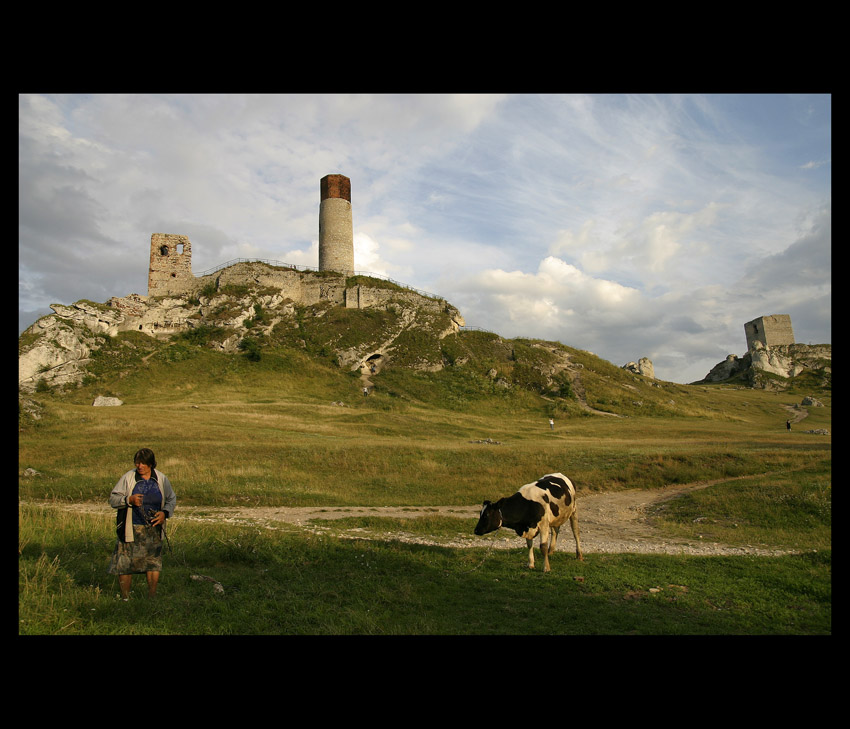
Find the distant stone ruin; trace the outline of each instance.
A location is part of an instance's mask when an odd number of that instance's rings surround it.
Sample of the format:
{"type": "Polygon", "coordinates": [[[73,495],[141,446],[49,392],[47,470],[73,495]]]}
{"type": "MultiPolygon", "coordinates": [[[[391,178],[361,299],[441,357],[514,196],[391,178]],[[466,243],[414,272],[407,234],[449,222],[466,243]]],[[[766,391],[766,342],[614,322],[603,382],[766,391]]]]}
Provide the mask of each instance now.
{"type": "MultiPolygon", "coordinates": [[[[339,174],[330,174],[320,180],[319,235],[319,272],[334,272],[347,276],[354,275],[354,260],[351,185],[349,178],[339,174]]],[[[209,282],[202,277],[194,277],[192,270],[192,249],[190,239],[186,235],[155,233],[151,235],[148,286],[148,296],[184,295],[196,293],[209,282]]]]}
{"type": "Polygon", "coordinates": [[[161,233],[155,233],[151,235],[149,275],[148,282],[148,296],[156,296],[187,293],[194,288],[196,281],[192,273],[191,260],[191,244],[187,236],[161,233]]]}
{"type": "Polygon", "coordinates": [[[350,179],[344,175],[334,174],[323,177],[320,183],[319,246],[319,271],[335,271],[351,276],[354,272],[353,231],[350,179]]]}
{"type": "Polygon", "coordinates": [[[795,343],[794,335],[790,315],[784,314],[761,316],[744,324],[748,351],[753,351],[759,344],[764,347],[771,347],[787,345],[791,345],[795,343]]]}
{"type": "Polygon", "coordinates": [[[733,379],[753,388],[782,389],[788,386],[783,381],[797,376],[808,370],[821,372],[825,380],[831,379],[831,344],[808,345],[795,342],[790,315],[779,314],[759,317],[744,324],[748,352],[742,357],[732,354],[712,369],[701,382],[725,382],[733,379]],[[769,375],[776,375],[780,380],[769,375]]]}

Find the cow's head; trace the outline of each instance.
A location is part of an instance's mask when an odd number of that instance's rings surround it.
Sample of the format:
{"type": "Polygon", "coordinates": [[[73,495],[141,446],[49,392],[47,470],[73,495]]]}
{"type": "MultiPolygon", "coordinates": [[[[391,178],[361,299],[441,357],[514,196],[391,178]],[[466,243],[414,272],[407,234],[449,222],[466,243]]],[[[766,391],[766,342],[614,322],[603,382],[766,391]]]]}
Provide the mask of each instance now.
{"type": "Polygon", "coordinates": [[[502,523],[502,518],[499,509],[502,500],[494,504],[489,501],[484,501],[477,525],[474,530],[475,535],[483,535],[499,529],[502,523]]]}

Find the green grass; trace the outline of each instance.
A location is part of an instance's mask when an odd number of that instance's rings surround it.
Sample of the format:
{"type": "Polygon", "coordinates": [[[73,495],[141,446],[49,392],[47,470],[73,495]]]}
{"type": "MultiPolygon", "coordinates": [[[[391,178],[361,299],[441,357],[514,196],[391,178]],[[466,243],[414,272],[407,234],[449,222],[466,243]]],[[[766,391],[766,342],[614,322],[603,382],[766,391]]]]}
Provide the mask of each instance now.
{"type": "Polygon", "coordinates": [[[142,578],[135,577],[130,602],[119,602],[117,580],[104,572],[112,545],[112,520],[104,516],[73,515],[45,506],[23,507],[19,585],[19,630],[22,635],[123,635],[127,634],[236,635],[477,635],[489,634],[558,635],[740,635],[829,634],[831,630],[830,551],[783,557],[680,557],[620,555],[588,555],[584,563],[559,552],[550,574],[524,569],[524,550],[453,549],[379,541],[346,540],[331,536],[185,521],[171,531],[173,554],[167,554],[157,599],[148,600],[142,578]],[[223,585],[224,593],[216,593],[211,582],[192,579],[193,575],[209,577],[223,585]]]}
{"type": "Polygon", "coordinates": [[[824,461],[807,469],[781,470],[777,473],[731,481],[689,494],[660,506],[655,512],[666,534],[672,536],[699,537],[711,541],[733,544],[766,544],[789,548],[826,549],[831,548],[831,477],[829,461],[824,461]]]}
{"type": "Polygon", "coordinates": [[[578,417],[558,420],[555,432],[549,431],[547,418],[518,409],[510,418],[500,414],[460,413],[410,403],[402,412],[375,407],[378,396],[347,398],[348,407],[332,406],[339,394],[331,392],[326,401],[300,401],[265,391],[228,392],[228,400],[206,399],[185,386],[169,402],[153,393],[149,403],[128,398],[120,408],[92,408],[90,404],[46,399],[46,414],[38,424],[20,431],[19,463],[43,473],[43,477],[21,481],[21,495],[27,498],[68,499],[101,499],[131,463],[138,447],[152,447],[162,468],[179,488],[182,503],[226,505],[245,501],[262,505],[392,505],[475,504],[550,471],[565,471],[585,493],[758,474],[784,468],[808,467],[830,457],[830,438],[798,432],[785,433],[777,417],[738,422],[691,418],[611,419],[578,417]],[[499,446],[472,442],[488,438],[499,442],[499,446]]]}

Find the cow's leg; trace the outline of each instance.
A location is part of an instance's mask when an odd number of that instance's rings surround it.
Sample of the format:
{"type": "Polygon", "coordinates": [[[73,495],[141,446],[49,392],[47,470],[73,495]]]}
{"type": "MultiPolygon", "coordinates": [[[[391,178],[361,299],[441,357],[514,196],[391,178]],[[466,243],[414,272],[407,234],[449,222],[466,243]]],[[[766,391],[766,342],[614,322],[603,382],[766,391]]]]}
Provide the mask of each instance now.
{"type": "Polygon", "coordinates": [[[581,549],[577,512],[574,510],[570,517],[570,522],[576,545],[576,555],[578,559],[583,561],[584,559],[581,549]]]}
{"type": "Polygon", "coordinates": [[[533,539],[526,538],[526,541],[528,549],[528,569],[534,569],[535,564],[534,562],[533,543],[533,539]]]}
{"type": "Polygon", "coordinates": [[[550,571],[549,556],[550,551],[549,547],[550,529],[548,522],[540,525],[540,547],[544,562],[543,572],[546,573],[550,571]]]}
{"type": "Polygon", "coordinates": [[[549,555],[555,552],[557,541],[559,534],[559,530],[560,526],[554,527],[553,525],[549,548],[549,555]]]}

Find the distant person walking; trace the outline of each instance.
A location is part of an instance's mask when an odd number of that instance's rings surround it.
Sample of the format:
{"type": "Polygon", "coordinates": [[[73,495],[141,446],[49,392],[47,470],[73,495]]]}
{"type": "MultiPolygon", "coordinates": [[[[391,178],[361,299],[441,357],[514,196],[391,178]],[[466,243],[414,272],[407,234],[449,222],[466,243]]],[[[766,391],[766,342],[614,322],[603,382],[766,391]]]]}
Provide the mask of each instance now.
{"type": "Polygon", "coordinates": [[[364,397],[368,396],[368,387],[364,387],[363,389],[363,393],[364,397]]]}
{"type": "Polygon", "coordinates": [[[133,574],[146,574],[149,597],[155,597],[162,566],[162,539],[166,519],[173,515],[176,504],[176,497],[168,477],[156,468],[156,460],[153,451],[148,448],[141,448],[134,456],[135,468],[122,475],[109,496],[109,505],[117,510],[116,521],[117,542],[107,572],[117,575],[122,599],[128,601],[133,574]]]}
{"type": "Polygon", "coordinates": [[[551,417],[549,420],[550,430],[554,430],[554,421],[551,417]]]}
{"type": "Polygon", "coordinates": [[[790,419],[786,421],[786,427],[787,431],[791,431],[791,421],[790,419]]]}

